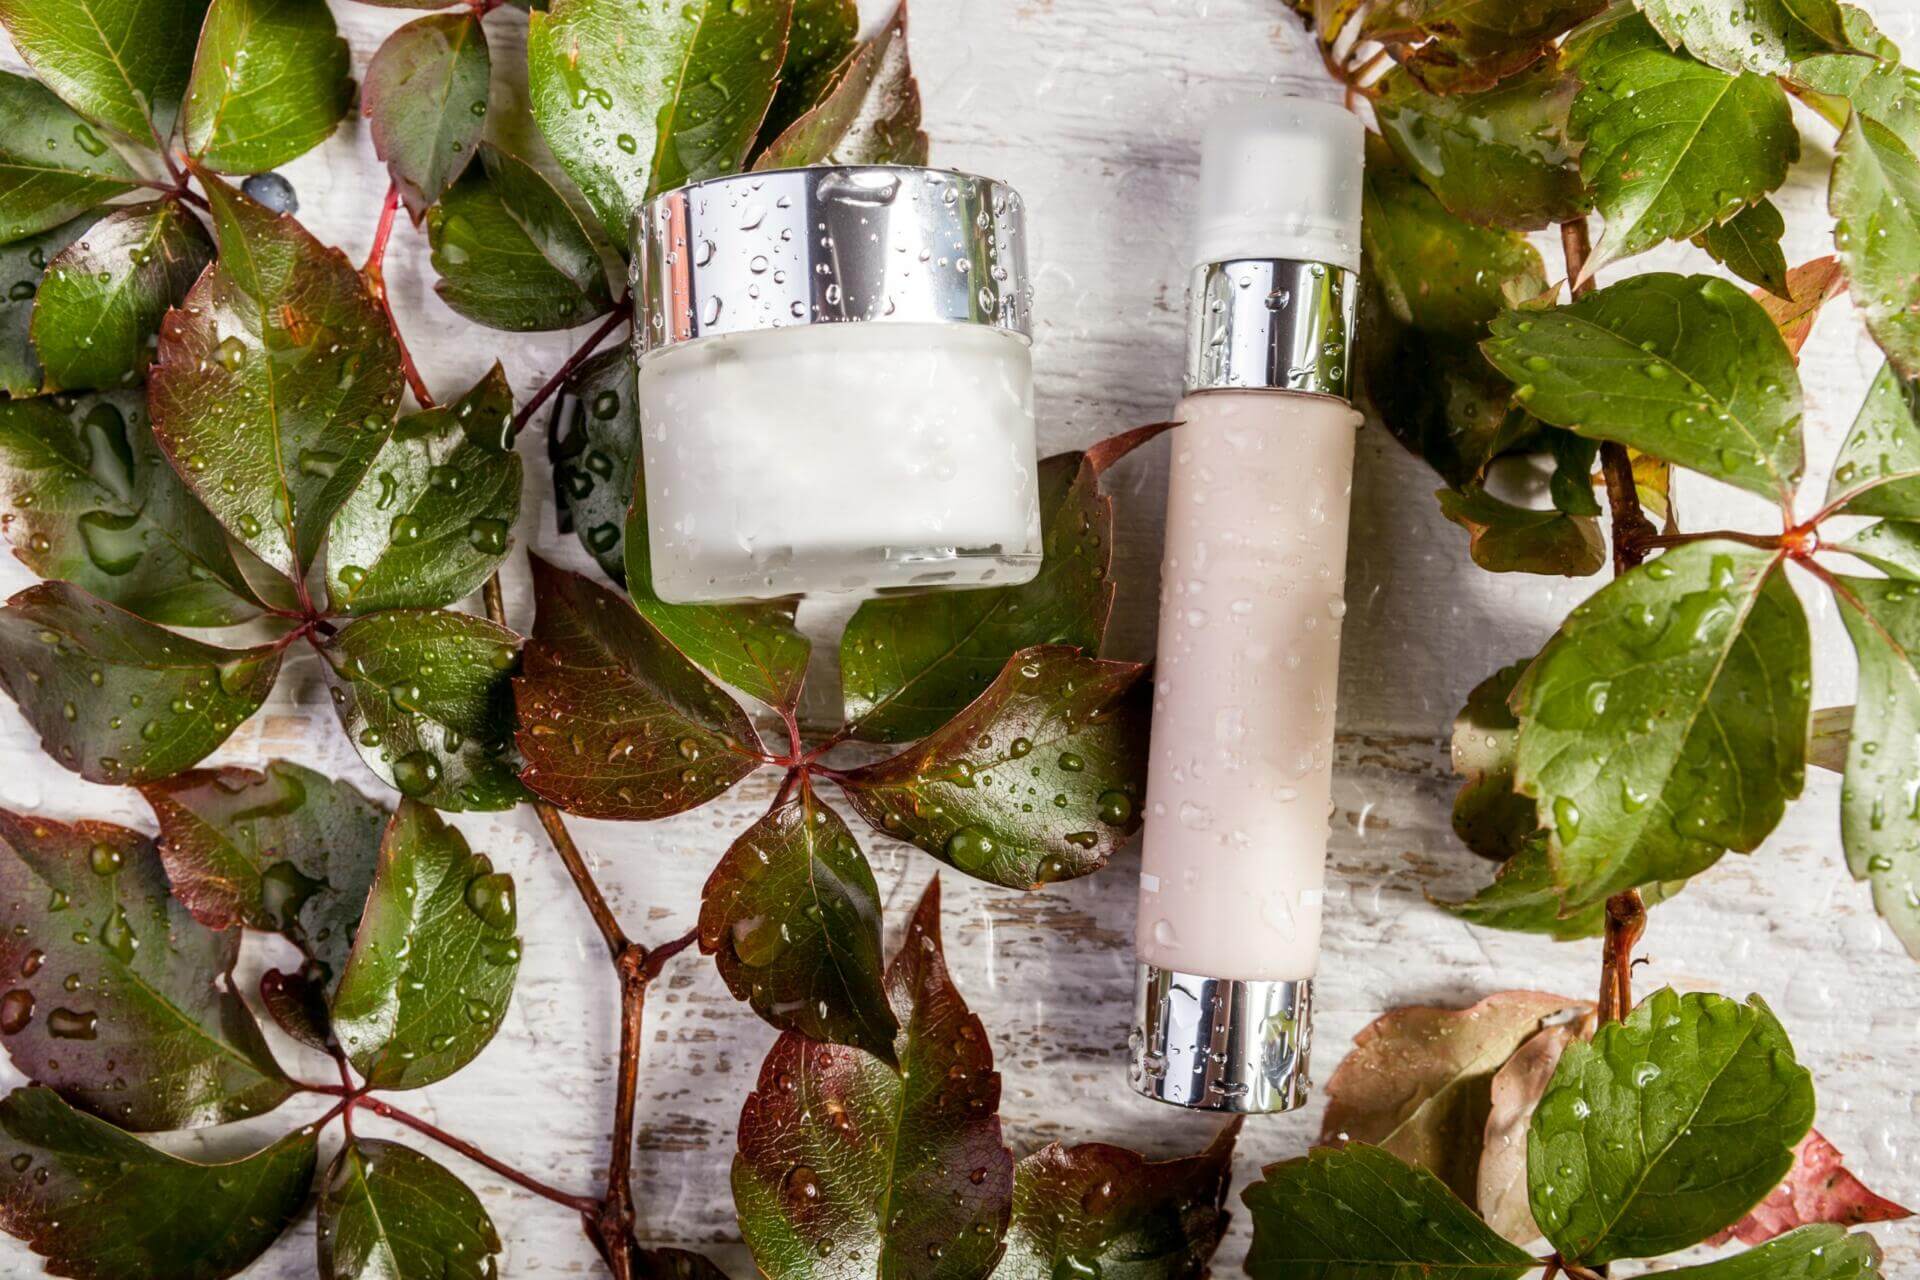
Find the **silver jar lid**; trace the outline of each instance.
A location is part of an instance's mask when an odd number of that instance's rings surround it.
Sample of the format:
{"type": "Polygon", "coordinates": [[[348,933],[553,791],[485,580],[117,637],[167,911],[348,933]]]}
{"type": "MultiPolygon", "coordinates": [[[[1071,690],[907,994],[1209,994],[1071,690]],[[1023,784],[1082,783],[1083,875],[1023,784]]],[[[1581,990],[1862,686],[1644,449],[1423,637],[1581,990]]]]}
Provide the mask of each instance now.
{"type": "Polygon", "coordinates": [[[635,216],[631,285],[640,313],[634,341],[642,354],[701,337],[821,323],[880,322],[981,324],[1029,337],[1030,309],[1022,200],[1008,185],[978,176],[911,166],[816,166],[725,176],[670,190],[642,206],[635,216]]]}

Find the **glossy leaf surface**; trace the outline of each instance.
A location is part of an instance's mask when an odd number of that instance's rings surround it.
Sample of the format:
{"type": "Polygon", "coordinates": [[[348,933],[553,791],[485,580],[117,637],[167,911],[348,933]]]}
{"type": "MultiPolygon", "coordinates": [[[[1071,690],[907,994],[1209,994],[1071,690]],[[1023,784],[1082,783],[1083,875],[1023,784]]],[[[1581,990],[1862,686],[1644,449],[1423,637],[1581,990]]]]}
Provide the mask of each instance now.
{"type": "Polygon", "coordinates": [[[548,454],[553,470],[554,493],[560,532],[573,532],[606,575],[617,584],[626,582],[624,531],[640,493],[636,480],[639,423],[635,380],[637,373],[631,348],[624,343],[584,360],[564,382],[548,424],[548,454]]]}
{"type": "Polygon", "coordinates": [[[855,0],[794,0],[788,40],[775,97],[761,126],[760,139],[771,140],[822,99],[858,42],[862,20],[855,0]]]}
{"type": "Polygon", "coordinates": [[[1795,1151],[1793,1168],[1786,1179],[1747,1215],[1729,1229],[1710,1238],[1715,1245],[1734,1237],[1748,1244],[1758,1244],[1783,1235],[1799,1227],[1818,1223],[1848,1226],[1910,1218],[1913,1212],[1872,1192],[1845,1166],[1841,1152],[1816,1129],[1807,1134],[1795,1151]]]}
{"type": "Polygon", "coordinates": [[[1454,720],[1451,742],[1451,765],[1464,781],[1453,805],[1452,826],[1462,842],[1480,856],[1504,860],[1513,857],[1540,828],[1532,800],[1515,793],[1513,781],[1513,752],[1519,725],[1508,704],[1508,697],[1529,663],[1523,660],[1501,669],[1475,687],[1454,720]]]}
{"type": "Polygon", "coordinates": [[[1667,1273],[1673,1280],[1882,1280],[1880,1247],[1865,1233],[1848,1234],[1834,1226],[1809,1226],[1748,1252],[1709,1263],[1680,1268],[1667,1273]]]}
{"type": "Polygon", "coordinates": [[[1606,562],[1606,545],[1595,518],[1551,509],[1538,510],[1519,507],[1497,498],[1477,486],[1466,490],[1440,489],[1436,493],[1443,516],[1469,533],[1469,553],[1474,563],[1490,572],[1516,572],[1574,577],[1595,574],[1606,562]]]}
{"type": "Polygon", "coordinates": [[[221,173],[246,174],[274,169],[302,155],[326,139],[351,107],[354,89],[350,74],[350,55],[325,0],[212,0],[198,46],[184,110],[184,139],[189,152],[208,168],[221,173]]]}
{"type": "MultiPolygon", "coordinates": [[[[208,0],[0,0],[0,23],[38,78],[82,115],[144,145],[156,145],[170,134],[186,87],[208,0]]],[[[19,138],[10,127],[0,133],[11,142],[19,138]]]]}
{"type": "Polygon", "coordinates": [[[0,810],[0,890],[12,904],[10,928],[0,936],[0,968],[9,976],[0,1006],[0,1044],[27,1077],[58,1090],[67,1100],[128,1130],[147,1131],[219,1124],[272,1110],[294,1092],[230,981],[239,950],[239,934],[208,930],[168,895],[168,881],[153,842],[135,831],[95,821],[69,825],[0,810]]]}
{"type": "Polygon", "coordinates": [[[1789,74],[1800,60],[1819,54],[1848,50],[1850,44],[1837,0],[1760,0],[1734,5],[1706,3],[1701,0],[1647,0],[1642,11],[1672,47],[1683,48],[1704,62],[1729,72],[1749,71],[1768,76],[1789,74]]]}
{"type": "Polygon", "coordinates": [[[482,24],[471,11],[424,16],[398,29],[385,40],[368,65],[361,104],[376,148],[414,219],[419,220],[467,166],[480,141],[487,110],[491,57],[482,24]]]}
{"type": "Polygon", "coordinates": [[[1772,201],[1764,199],[1747,207],[1727,221],[1709,227],[1695,238],[1695,243],[1740,278],[1783,298],[1792,298],[1787,276],[1788,268],[1780,242],[1786,230],[1784,218],[1772,201]]]}
{"type": "Polygon", "coordinates": [[[29,333],[35,300],[51,260],[89,228],[96,219],[90,214],[83,214],[54,228],[0,245],[0,395],[15,398],[38,396],[44,389],[44,372],[29,333]]]}
{"type": "Polygon", "coordinates": [[[1841,831],[1850,873],[1872,885],[1874,905],[1910,953],[1920,954],[1920,817],[1916,817],[1909,784],[1920,764],[1920,584],[1896,579],[1841,578],[1840,615],[1854,643],[1859,663],[1859,686],[1847,751],[1845,781],[1841,795],[1841,831]]]}
{"type": "Polygon", "coordinates": [[[1913,202],[1920,193],[1920,159],[1916,155],[1920,131],[1897,132],[1876,118],[1855,113],[1843,130],[1836,153],[1829,196],[1829,209],[1836,219],[1835,243],[1849,279],[1852,296],[1873,336],[1897,368],[1908,377],[1920,375],[1920,236],[1920,219],[1913,202]]]}
{"type": "MultiPolygon", "coordinates": [[[[1605,7],[1605,0],[1536,0],[1526,3],[1480,0],[1389,0],[1366,7],[1359,24],[1362,38],[1378,39],[1394,47],[1401,60],[1434,91],[1448,93],[1483,89],[1533,64],[1547,53],[1555,39],[1605,7]]],[[[1323,23],[1323,39],[1332,40],[1336,22],[1323,23]]],[[[1355,12],[1361,7],[1334,0],[1331,7],[1355,12]]]]}
{"type": "Polygon", "coordinates": [[[994,683],[960,715],[901,754],[852,771],[841,784],[850,801],[866,821],[899,839],[908,840],[971,876],[1008,887],[1025,889],[1084,875],[1100,868],[1139,827],[1144,794],[1151,687],[1143,666],[1095,659],[1061,646],[1043,646],[1016,652],[994,683]]]}
{"type": "Polygon", "coordinates": [[[318,1204],[318,1263],[321,1280],[495,1280],[502,1243],[479,1197],[454,1174],[433,1159],[399,1143],[357,1136],[338,1153],[328,1173],[318,1204]]]}
{"type": "Polygon", "coordinates": [[[906,5],[902,3],[887,26],[873,39],[862,44],[845,59],[822,98],[767,145],[754,164],[754,169],[778,169],[825,163],[925,165],[929,140],[921,128],[921,96],[909,62],[906,5]]]}
{"type": "Polygon", "coordinates": [[[1847,514],[1881,516],[1902,520],[1920,519],[1920,417],[1920,392],[1889,363],[1883,366],[1870,385],[1868,393],[1836,459],[1824,505],[1847,514]]]}
{"type": "MultiPolygon", "coordinates": [[[[136,173],[87,123],[64,105],[42,83],[0,71],[0,244],[7,244],[56,227],[133,188],[136,173]]],[[[39,4],[41,0],[9,0],[15,4],[39,4]]],[[[0,20],[6,20],[7,10],[0,7],[0,20]]]]}

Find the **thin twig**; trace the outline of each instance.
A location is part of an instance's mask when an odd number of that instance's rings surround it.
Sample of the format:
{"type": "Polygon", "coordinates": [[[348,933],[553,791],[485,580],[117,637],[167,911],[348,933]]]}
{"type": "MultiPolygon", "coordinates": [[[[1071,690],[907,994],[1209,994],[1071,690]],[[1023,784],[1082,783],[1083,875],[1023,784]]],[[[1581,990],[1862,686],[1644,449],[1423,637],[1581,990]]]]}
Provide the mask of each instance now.
{"type": "Polygon", "coordinates": [[[1787,535],[1766,535],[1726,529],[1670,534],[1652,534],[1637,540],[1637,550],[1665,549],[1705,541],[1730,541],[1770,551],[1780,550],[1786,545],[1787,535]]]}
{"type": "Polygon", "coordinates": [[[516,414],[512,423],[512,432],[517,435],[526,425],[540,406],[551,397],[580,364],[593,355],[603,340],[631,318],[631,299],[623,299],[580,347],[576,349],[522,407],[516,414]]]}
{"type": "Polygon", "coordinates": [[[472,1144],[445,1131],[425,1120],[398,1109],[378,1098],[364,1095],[354,1100],[354,1107],[363,1107],[382,1117],[411,1128],[529,1191],[586,1215],[596,1214],[599,1203],[591,1198],[567,1193],[531,1177],[480,1150],[472,1144]]]}
{"type": "Polygon", "coordinates": [[[433,408],[435,403],[402,336],[391,306],[384,278],[384,261],[400,202],[400,192],[397,184],[390,182],[381,210],[369,256],[362,270],[369,292],[381,308],[397,346],[406,382],[422,408],[433,408]]]}
{"type": "Polygon", "coordinates": [[[633,944],[619,924],[610,906],[594,880],[583,855],[567,830],[560,812],[548,801],[535,801],[533,807],[582,898],[615,961],[633,944]]]}

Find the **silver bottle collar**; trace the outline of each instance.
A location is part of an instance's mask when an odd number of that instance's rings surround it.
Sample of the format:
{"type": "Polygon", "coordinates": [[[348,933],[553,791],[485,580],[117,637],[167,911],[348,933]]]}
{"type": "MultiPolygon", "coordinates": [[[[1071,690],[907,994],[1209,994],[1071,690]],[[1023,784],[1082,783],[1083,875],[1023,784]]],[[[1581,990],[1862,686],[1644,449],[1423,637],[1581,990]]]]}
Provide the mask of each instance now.
{"type": "Polygon", "coordinates": [[[1246,259],[1209,263],[1195,269],[1190,282],[1186,392],[1222,389],[1276,389],[1350,399],[1350,367],[1358,289],[1355,273],[1331,264],[1277,259],[1246,259]]]}
{"type": "Polygon", "coordinates": [[[1152,1099],[1192,1109],[1245,1114],[1271,1113],[1299,1108],[1308,1100],[1312,980],[1283,981],[1219,979],[1140,965],[1137,978],[1135,1023],[1129,1038],[1129,1074],[1134,1090],[1152,1099]]]}
{"type": "Polygon", "coordinates": [[[881,322],[982,324],[1030,337],[1030,296],[1022,200],[1011,187],[988,178],[906,165],[814,167],[725,176],[671,190],[643,205],[635,216],[630,284],[641,311],[634,341],[641,354],[702,337],[823,323],[881,322]]]}

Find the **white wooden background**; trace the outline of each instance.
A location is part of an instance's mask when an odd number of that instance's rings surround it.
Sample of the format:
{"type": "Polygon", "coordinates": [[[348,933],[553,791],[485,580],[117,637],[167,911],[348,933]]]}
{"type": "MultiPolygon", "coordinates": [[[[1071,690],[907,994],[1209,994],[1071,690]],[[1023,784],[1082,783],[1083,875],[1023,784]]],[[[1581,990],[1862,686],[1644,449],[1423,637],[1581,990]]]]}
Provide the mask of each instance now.
{"type": "MultiPolygon", "coordinates": [[[[1045,448],[1068,449],[1164,415],[1179,386],[1184,244],[1196,174],[1195,141],[1211,110],[1255,95],[1333,95],[1310,41],[1278,0],[919,0],[911,37],[937,162],[1007,178],[1028,196],[1037,286],[1036,364],[1045,448]]],[[[1445,730],[1468,689],[1493,668],[1531,652],[1590,584],[1487,575],[1467,562],[1464,535],[1436,514],[1433,477],[1373,424],[1360,436],[1325,963],[1318,983],[1318,1072],[1328,1073],[1358,1029],[1383,1010],[1416,1001],[1460,1005],[1510,985],[1590,994],[1599,948],[1472,929],[1427,905],[1424,892],[1465,893],[1489,871],[1450,836],[1445,730]]],[[[1920,976],[1845,871],[1837,839],[1837,780],[1814,770],[1806,796],[1759,854],[1728,859],[1654,914],[1638,982],[1762,993],[1782,1016],[1819,1084],[1820,1125],[1877,1191],[1920,1204],[1920,976]]],[[[990,1030],[1004,1082],[1005,1135],[1018,1154],[1049,1140],[1117,1140],[1166,1156],[1199,1148],[1214,1122],[1135,1099],[1124,1085],[1136,861],[1128,854],[1092,879],[1019,895],[947,876],[945,927],[957,981],[990,1030]]],[[[526,948],[517,994],[498,1040],[467,1071],[403,1103],[554,1184],[592,1192],[607,1158],[616,988],[596,935],[529,813],[459,819],[474,844],[516,874],[526,948]]],[[[774,1033],[727,993],[707,960],[677,960],[648,1004],[637,1199],[645,1239],[708,1246],[741,1276],[752,1272],[733,1221],[727,1173],[739,1108],[774,1033]]],[[[771,797],[767,775],[702,811],[650,825],[573,824],[614,905],[640,938],[660,941],[690,928],[708,867],[771,797]]],[[[501,358],[521,396],[540,384],[582,335],[506,336],[468,326],[435,299],[424,237],[401,227],[387,269],[401,323],[432,387],[448,395],[501,358]]],[[[245,765],[284,755],[380,789],[337,731],[312,655],[297,652],[274,699],[215,759],[245,765]]],[[[363,126],[351,119],[327,145],[289,167],[307,226],[359,259],[366,252],[385,181],[363,126]]],[[[1112,656],[1146,658],[1151,650],[1165,458],[1162,444],[1117,472],[1119,605],[1112,656]]],[[[506,1242],[502,1272],[509,1277],[596,1274],[597,1260],[570,1214],[438,1150],[479,1192],[506,1242]]],[[[1828,307],[1805,354],[1814,495],[1879,358],[1844,301],[1828,307]]],[[[57,818],[101,817],[152,828],[137,795],[81,782],[47,762],[12,705],[0,699],[0,804],[57,818]]],[[[1823,194],[1832,131],[1803,112],[1811,146],[1783,196],[1792,262],[1831,251],[1823,194]]],[[[935,862],[875,835],[864,837],[884,891],[891,944],[935,862]]],[[[1854,659],[1828,602],[1801,578],[1817,633],[1817,705],[1850,701],[1854,659]]],[[[519,81],[525,15],[505,7],[486,20],[496,62],[493,126],[524,147],[525,126],[504,109],[519,81]]],[[[585,567],[576,544],[555,534],[542,441],[523,444],[530,468],[523,533],[547,555],[585,567]]],[[[1248,1124],[1236,1171],[1302,1152],[1318,1129],[1318,1109],[1248,1124]]],[[[818,727],[837,716],[834,649],[843,612],[809,611],[819,650],[804,713],[818,727]]],[[[358,69],[407,13],[334,0],[358,69]]],[[[183,1150],[233,1152],[320,1109],[297,1101],[275,1116],[180,1141],[183,1150]]],[[[1771,519],[1701,482],[1680,495],[1689,526],[1771,519]]],[[[274,1278],[313,1274],[312,1221],[295,1229],[251,1273],[274,1278]]],[[[1871,2],[1887,32],[1920,54],[1920,1],[1871,2]]],[[[1893,1277],[1920,1274],[1920,1228],[1880,1228],[1893,1277]]],[[[1218,1270],[1236,1275],[1248,1238],[1238,1200],[1218,1270]]],[[[506,585],[516,624],[529,615],[523,559],[506,585]]],[[[327,1064],[276,1037],[288,1064],[324,1080],[327,1064]]],[[[1671,248],[1644,265],[1703,271],[1704,256],[1671,248]]],[[[34,1270],[23,1246],[0,1238],[0,1271],[34,1270]]],[[[30,577],[8,558],[0,589],[14,591],[30,577]]]]}

